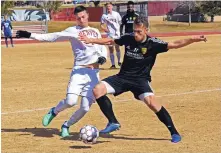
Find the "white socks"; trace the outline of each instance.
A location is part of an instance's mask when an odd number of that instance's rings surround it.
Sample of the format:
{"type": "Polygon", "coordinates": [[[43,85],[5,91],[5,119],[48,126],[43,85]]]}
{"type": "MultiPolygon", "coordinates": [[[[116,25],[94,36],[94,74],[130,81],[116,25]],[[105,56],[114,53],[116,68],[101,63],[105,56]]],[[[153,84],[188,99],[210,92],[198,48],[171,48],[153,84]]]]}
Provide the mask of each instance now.
{"type": "Polygon", "coordinates": [[[60,112],[66,109],[67,108],[69,108],[77,104],[78,98],[79,96],[75,94],[67,94],[66,99],[60,101],[58,105],[55,107],[54,112],[56,115],[60,112]]]}
{"type": "Polygon", "coordinates": [[[63,101],[62,99],[56,107],[55,106],[54,112],[56,115],[60,112],[66,109],[67,108],[72,107],[66,103],[64,98],[63,101]]]}
{"type": "Polygon", "coordinates": [[[75,112],[73,114],[68,121],[63,124],[68,127],[69,127],[79,121],[89,110],[93,102],[93,100],[89,98],[85,97],[82,97],[80,108],[75,112]]]}
{"type": "Polygon", "coordinates": [[[116,51],[116,55],[118,59],[118,64],[120,62],[121,54],[120,56],[120,51],[116,51]]]}
{"type": "Polygon", "coordinates": [[[114,65],[115,65],[115,58],[113,53],[110,53],[111,64],[114,65]]]}

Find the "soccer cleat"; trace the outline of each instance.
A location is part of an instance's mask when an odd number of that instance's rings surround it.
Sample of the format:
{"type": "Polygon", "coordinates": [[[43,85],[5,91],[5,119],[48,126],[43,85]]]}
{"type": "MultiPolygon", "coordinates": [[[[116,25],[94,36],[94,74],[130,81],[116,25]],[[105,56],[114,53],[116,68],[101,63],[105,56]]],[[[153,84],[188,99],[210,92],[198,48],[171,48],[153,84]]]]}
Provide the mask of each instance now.
{"type": "Polygon", "coordinates": [[[118,62],[118,66],[121,67],[122,63],[120,62],[118,62]]]}
{"type": "Polygon", "coordinates": [[[110,133],[114,131],[119,130],[121,126],[119,123],[108,123],[105,129],[101,130],[100,133],[103,134],[110,133]]]}
{"type": "Polygon", "coordinates": [[[45,126],[45,127],[49,125],[52,120],[56,115],[54,112],[55,107],[54,107],[52,108],[51,108],[49,112],[43,117],[42,122],[43,126],[45,126]]]}
{"type": "Polygon", "coordinates": [[[65,138],[66,137],[70,136],[69,131],[69,127],[64,124],[66,123],[64,123],[61,128],[61,137],[65,138]]]}
{"type": "Polygon", "coordinates": [[[170,137],[172,137],[171,142],[175,143],[179,143],[177,142],[181,141],[181,136],[178,134],[174,134],[170,137]]]}
{"type": "Polygon", "coordinates": [[[109,68],[112,69],[116,69],[116,67],[117,66],[113,65],[109,68]]]}

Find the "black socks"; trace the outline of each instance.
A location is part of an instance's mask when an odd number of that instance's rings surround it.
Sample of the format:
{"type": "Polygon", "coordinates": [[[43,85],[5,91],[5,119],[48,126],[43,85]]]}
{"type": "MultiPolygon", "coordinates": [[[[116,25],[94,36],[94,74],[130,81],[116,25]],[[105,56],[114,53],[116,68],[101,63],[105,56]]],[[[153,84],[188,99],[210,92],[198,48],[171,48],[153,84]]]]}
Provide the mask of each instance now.
{"type": "Polygon", "coordinates": [[[162,107],[159,112],[156,113],[156,114],[160,121],[164,123],[170,132],[172,136],[174,134],[179,134],[176,129],[170,116],[166,109],[162,106],[162,107]]]}
{"type": "Polygon", "coordinates": [[[103,96],[97,99],[96,100],[101,110],[106,117],[108,119],[109,123],[119,123],[116,118],[113,111],[112,104],[109,98],[105,95],[106,96],[103,96]]]}

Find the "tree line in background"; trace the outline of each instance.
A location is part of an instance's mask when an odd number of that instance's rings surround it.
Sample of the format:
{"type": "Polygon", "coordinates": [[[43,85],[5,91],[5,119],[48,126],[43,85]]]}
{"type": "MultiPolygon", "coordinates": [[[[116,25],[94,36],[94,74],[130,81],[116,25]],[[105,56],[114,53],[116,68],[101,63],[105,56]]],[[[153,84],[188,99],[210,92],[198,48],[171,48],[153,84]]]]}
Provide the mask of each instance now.
{"type": "MultiPolygon", "coordinates": [[[[215,21],[214,20],[214,16],[219,15],[221,15],[221,1],[197,1],[183,2],[185,1],[181,2],[180,3],[181,6],[189,5],[191,8],[191,10],[195,9],[194,10],[207,15],[211,17],[211,22],[215,21]]],[[[54,12],[58,12],[63,3],[63,1],[39,1],[41,2],[35,1],[30,1],[31,3],[35,3],[35,6],[38,8],[45,9],[45,11],[49,12],[50,15],[52,11],[54,12]]],[[[1,4],[1,13],[2,15],[6,14],[10,14],[10,9],[11,9],[15,6],[17,2],[9,1],[2,1],[1,4]]],[[[95,4],[94,5],[95,7],[99,5],[100,1],[90,1],[95,4]]]]}
{"type": "MultiPolygon", "coordinates": [[[[211,17],[211,20],[209,21],[213,22],[214,20],[214,16],[219,15],[221,15],[221,1],[181,1],[180,3],[179,1],[178,8],[181,8],[182,13],[186,14],[189,13],[201,13],[205,15],[207,15],[211,17]],[[182,8],[187,8],[183,10],[182,9],[182,8]]],[[[176,12],[175,12],[173,13],[178,13],[176,12]]],[[[180,13],[179,11],[178,15],[180,13]]]]}

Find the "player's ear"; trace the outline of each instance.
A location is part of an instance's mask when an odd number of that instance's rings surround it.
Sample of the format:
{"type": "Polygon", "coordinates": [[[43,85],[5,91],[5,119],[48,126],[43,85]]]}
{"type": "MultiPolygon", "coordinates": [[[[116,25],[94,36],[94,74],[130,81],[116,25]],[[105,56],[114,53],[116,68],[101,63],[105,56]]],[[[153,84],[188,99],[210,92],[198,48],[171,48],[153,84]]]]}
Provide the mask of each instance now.
{"type": "Polygon", "coordinates": [[[144,31],[146,35],[148,32],[148,28],[144,26],[144,31]]]}

